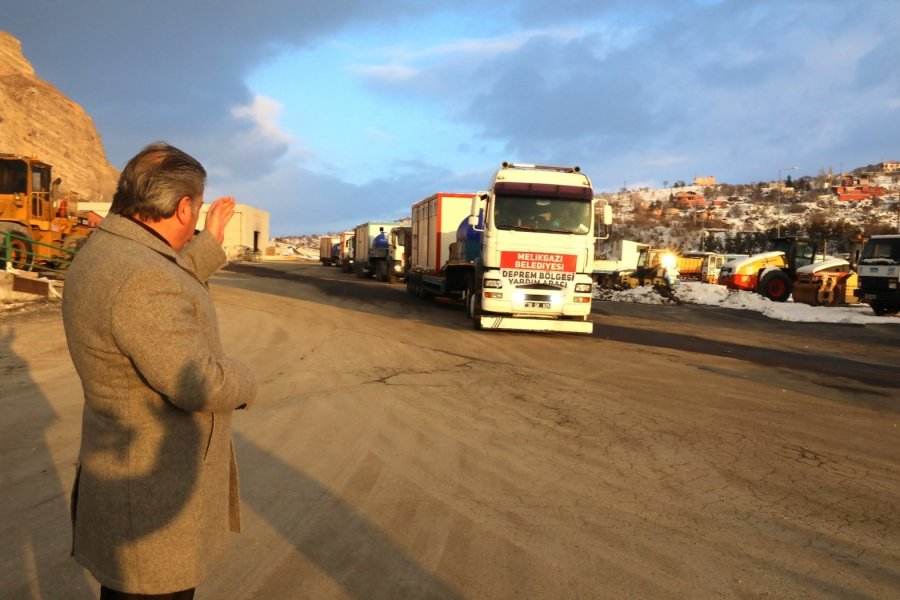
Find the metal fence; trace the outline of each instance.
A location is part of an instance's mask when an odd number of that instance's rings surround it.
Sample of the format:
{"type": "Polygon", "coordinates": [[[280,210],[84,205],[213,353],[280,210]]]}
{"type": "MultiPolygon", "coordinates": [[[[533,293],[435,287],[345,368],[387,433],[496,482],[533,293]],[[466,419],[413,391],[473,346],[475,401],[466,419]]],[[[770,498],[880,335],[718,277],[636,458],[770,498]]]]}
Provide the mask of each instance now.
{"type": "Polygon", "coordinates": [[[35,272],[50,279],[63,280],[77,250],[51,245],[25,237],[15,232],[0,231],[0,266],[8,271],[12,269],[35,272]],[[36,252],[37,247],[42,247],[49,250],[44,252],[36,252]]]}

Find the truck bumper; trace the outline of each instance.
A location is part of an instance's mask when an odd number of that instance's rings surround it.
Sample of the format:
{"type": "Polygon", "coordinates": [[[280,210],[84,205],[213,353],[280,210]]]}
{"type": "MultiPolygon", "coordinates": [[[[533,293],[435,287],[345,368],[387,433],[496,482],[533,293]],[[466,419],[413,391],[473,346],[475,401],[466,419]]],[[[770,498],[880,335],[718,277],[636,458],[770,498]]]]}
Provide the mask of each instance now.
{"type": "Polygon", "coordinates": [[[593,323],[589,321],[546,319],[534,319],[518,317],[510,317],[490,315],[480,317],[481,329],[504,330],[537,331],[591,334],[593,330],[593,323]]]}

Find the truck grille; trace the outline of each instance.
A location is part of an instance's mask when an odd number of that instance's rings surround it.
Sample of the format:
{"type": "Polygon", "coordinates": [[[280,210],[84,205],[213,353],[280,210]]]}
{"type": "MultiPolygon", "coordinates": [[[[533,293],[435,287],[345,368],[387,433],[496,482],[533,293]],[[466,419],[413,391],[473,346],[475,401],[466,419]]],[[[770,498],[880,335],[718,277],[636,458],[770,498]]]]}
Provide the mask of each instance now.
{"type": "Polygon", "coordinates": [[[897,282],[893,278],[883,277],[859,277],[859,288],[868,291],[886,291],[890,289],[897,289],[895,288],[889,288],[888,282],[891,281],[897,282]]]}

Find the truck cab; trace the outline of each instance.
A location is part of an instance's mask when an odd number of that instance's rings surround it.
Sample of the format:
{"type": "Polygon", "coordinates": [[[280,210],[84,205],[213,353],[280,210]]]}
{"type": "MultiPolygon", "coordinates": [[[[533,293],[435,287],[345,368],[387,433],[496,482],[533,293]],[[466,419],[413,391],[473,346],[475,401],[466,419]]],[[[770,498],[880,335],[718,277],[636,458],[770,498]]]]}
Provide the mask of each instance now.
{"type": "Polygon", "coordinates": [[[588,319],[591,310],[593,258],[596,237],[607,235],[612,213],[608,206],[602,211],[599,221],[595,217],[596,205],[591,180],[576,167],[557,167],[504,163],[495,174],[490,191],[476,194],[469,223],[481,234],[481,254],[475,262],[476,268],[465,297],[469,314],[477,328],[559,331],[589,333],[593,325],[588,319]],[[479,214],[484,216],[479,227],[479,214]]]}
{"type": "Polygon", "coordinates": [[[877,235],[871,237],[865,244],[857,266],[858,278],[858,289],[854,292],[861,302],[868,303],[876,315],[890,315],[900,313],[900,289],[897,282],[900,277],[900,235],[877,235]]]}

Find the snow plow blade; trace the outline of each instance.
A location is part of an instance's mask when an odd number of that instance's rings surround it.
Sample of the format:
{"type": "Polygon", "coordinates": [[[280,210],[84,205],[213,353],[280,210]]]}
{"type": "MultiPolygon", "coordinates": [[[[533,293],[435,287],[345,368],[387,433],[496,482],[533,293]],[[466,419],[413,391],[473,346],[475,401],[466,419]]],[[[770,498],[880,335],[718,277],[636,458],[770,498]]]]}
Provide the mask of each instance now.
{"type": "Polygon", "coordinates": [[[576,333],[591,334],[593,330],[593,323],[589,321],[559,320],[489,316],[480,316],[481,329],[488,330],[507,330],[576,333]]]}

